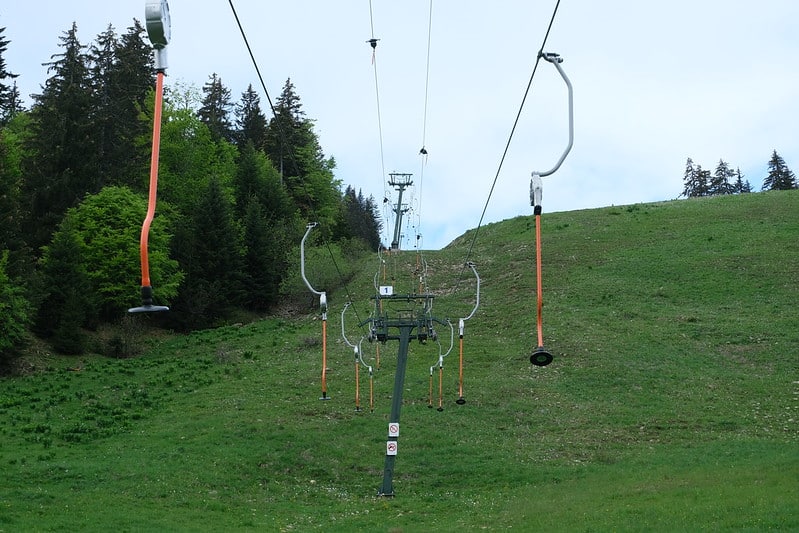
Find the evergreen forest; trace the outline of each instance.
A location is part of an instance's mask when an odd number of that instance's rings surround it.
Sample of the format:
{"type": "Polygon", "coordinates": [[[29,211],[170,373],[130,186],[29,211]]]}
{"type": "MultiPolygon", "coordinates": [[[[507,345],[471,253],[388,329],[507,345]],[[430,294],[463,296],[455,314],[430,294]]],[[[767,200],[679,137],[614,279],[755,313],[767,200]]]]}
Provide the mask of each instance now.
{"type": "MultiPolygon", "coordinates": [[[[0,29],[0,360],[7,363],[32,342],[48,342],[58,353],[79,354],[87,350],[92,331],[121,324],[128,308],[140,304],[139,238],[147,207],[156,73],[152,50],[141,22],[135,20],[122,34],[110,25],[90,43],[81,42],[76,23],[61,35],[40,91],[27,107],[18,90],[13,69],[2,57],[12,44],[0,29]]],[[[161,133],[157,212],[149,234],[150,272],[156,300],[174,311],[151,319],[155,325],[178,331],[203,329],[270,312],[287,299],[285,281],[296,266],[297,247],[307,224],[314,221],[322,228],[314,244],[323,243],[346,271],[347,261],[380,247],[380,224],[374,200],[337,179],[335,158],[325,154],[294,85],[289,78],[268,114],[251,85],[237,101],[215,72],[201,88],[171,82],[165,86],[161,133]]],[[[118,338],[102,349],[125,356],[124,343],[118,338]]]]}

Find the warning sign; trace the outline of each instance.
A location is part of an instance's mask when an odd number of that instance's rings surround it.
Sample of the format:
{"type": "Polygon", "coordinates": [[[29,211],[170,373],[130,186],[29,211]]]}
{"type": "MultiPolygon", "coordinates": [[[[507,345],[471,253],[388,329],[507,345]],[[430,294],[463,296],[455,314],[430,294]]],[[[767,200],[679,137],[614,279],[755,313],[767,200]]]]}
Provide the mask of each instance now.
{"type": "Polygon", "coordinates": [[[395,441],[387,441],[386,450],[386,455],[392,456],[396,456],[397,454],[397,442],[395,441]]]}
{"type": "Polygon", "coordinates": [[[388,428],[388,436],[391,437],[398,437],[399,435],[399,423],[389,423],[388,428]]]}

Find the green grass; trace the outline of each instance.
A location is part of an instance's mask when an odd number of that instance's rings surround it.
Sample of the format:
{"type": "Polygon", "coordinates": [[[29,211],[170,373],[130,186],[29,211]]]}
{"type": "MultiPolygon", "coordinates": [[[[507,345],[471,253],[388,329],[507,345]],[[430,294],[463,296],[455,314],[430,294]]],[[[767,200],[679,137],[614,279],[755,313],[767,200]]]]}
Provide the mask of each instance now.
{"type": "MultiPolygon", "coordinates": [[[[296,319],[271,319],[189,335],[143,338],[144,355],[133,359],[48,357],[40,373],[0,381],[0,531],[307,531],[750,531],[799,530],[799,329],[796,325],[799,277],[799,193],[790,191],[543,214],[545,346],[556,356],[550,367],[531,368],[528,358],[535,345],[535,297],[533,219],[526,216],[482,227],[472,255],[482,278],[481,308],[465,328],[465,406],[456,405],[458,344],[444,362],[445,410],[428,409],[429,370],[439,357],[437,344],[411,344],[392,499],[375,496],[381,484],[397,342],[381,347],[381,367],[375,377],[375,412],[369,410],[368,376],[361,370],[363,412],[354,411],[354,356],[339,338],[343,291],[330,294],[328,402],[320,402],[321,323],[313,312],[296,319]]],[[[434,314],[454,320],[472,310],[474,281],[462,264],[474,233],[469,232],[442,251],[426,253],[429,286],[437,295],[434,314]]],[[[348,285],[356,307],[346,315],[349,338],[361,335],[356,323],[368,316],[376,260],[371,259],[348,285]]],[[[394,277],[400,292],[414,288],[413,251],[387,259],[387,277],[394,277]]],[[[366,357],[375,365],[375,345],[369,345],[366,357]]],[[[438,331],[446,350],[450,333],[438,331]]]]}

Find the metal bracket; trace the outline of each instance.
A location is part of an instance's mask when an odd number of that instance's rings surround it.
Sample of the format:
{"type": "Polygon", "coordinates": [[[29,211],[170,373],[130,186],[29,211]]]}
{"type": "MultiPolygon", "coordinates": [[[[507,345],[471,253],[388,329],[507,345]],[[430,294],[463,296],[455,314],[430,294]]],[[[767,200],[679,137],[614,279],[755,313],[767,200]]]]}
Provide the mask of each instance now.
{"type": "Polygon", "coordinates": [[[569,153],[573,145],[574,132],[573,119],[573,88],[571,83],[560,64],[564,61],[557,53],[542,53],[539,57],[554,65],[567,86],[568,94],[568,104],[569,136],[567,146],[555,165],[551,169],[544,171],[533,171],[530,189],[530,194],[531,206],[534,206],[539,213],[542,199],[542,183],[540,178],[548,176],[554,173],[558,170],[569,153]]]}

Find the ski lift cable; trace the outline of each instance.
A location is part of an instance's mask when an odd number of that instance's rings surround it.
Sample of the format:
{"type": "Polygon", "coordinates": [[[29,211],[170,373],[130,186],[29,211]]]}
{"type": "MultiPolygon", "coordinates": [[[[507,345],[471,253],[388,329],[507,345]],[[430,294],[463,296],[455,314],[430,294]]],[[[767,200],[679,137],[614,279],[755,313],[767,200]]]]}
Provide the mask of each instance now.
{"type": "MultiPolygon", "coordinates": [[[[277,117],[277,111],[270,96],[263,76],[245,31],[232,0],[228,0],[233,15],[246,48],[257,76],[268,102],[273,115],[277,117]]],[[[348,300],[352,300],[350,293],[348,284],[336,260],[329,242],[326,238],[323,238],[325,246],[327,250],[338,277],[346,294],[348,300]]],[[[308,200],[309,209],[313,217],[318,219],[305,180],[299,177],[299,182],[303,189],[308,200]]],[[[279,138],[283,145],[288,145],[286,133],[280,123],[276,122],[279,138]]],[[[295,168],[299,168],[293,153],[289,150],[288,154],[295,168]]],[[[356,316],[358,316],[357,309],[354,309],[356,316]]]]}
{"type": "Polygon", "coordinates": [[[499,162],[492,184],[490,188],[479,220],[467,252],[466,259],[459,275],[455,288],[456,291],[465,274],[466,265],[470,259],[493,193],[518,124],[527,99],[540,62],[544,54],[544,50],[559,8],[560,0],[557,0],[552,13],[548,26],[538,53],[518,110],[514,119],[509,136],[499,162]]]}
{"type": "MultiPolygon", "coordinates": [[[[386,181],[386,174],[384,150],[382,121],[378,73],[376,52],[378,40],[375,36],[374,27],[374,18],[371,0],[369,2],[369,9],[371,37],[368,41],[372,49],[371,63],[373,67],[376,105],[381,170],[381,182],[383,186],[383,202],[384,206],[389,201],[390,193],[386,181]]],[[[386,241],[388,242],[389,236],[388,224],[384,224],[386,241]]],[[[388,221],[385,208],[384,209],[384,218],[388,221]]]]}
{"type": "Polygon", "coordinates": [[[426,148],[426,137],[429,96],[430,62],[431,54],[432,32],[433,0],[429,1],[427,48],[425,72],[424,99],[422,129],[422,139],[420,153],[422,161],[421,162],[419,186],[419,194],[417,220],[417,236],[416,243],[418,248],[418,242],[421,231],[422,199],[423,199],[424,169],[426,165],[428,152],[426,148]]]}

